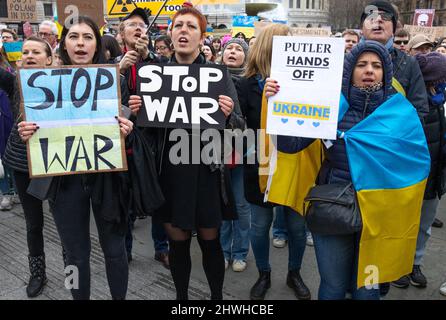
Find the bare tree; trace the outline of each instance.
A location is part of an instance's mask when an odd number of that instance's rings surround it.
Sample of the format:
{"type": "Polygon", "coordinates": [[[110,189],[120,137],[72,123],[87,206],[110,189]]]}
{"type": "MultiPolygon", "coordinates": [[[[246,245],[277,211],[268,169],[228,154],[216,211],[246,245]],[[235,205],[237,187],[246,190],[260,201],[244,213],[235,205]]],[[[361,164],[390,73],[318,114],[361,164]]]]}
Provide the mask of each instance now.
{"type": "Polygon", "coordinates": [[[363,12],[367,4],[371,0],[357,0],[353,1],[349,0],[330,0],[330,16],[332,28],[335,31],[342,31],[346,29],[360,29],[360,19],[363,12]]]}

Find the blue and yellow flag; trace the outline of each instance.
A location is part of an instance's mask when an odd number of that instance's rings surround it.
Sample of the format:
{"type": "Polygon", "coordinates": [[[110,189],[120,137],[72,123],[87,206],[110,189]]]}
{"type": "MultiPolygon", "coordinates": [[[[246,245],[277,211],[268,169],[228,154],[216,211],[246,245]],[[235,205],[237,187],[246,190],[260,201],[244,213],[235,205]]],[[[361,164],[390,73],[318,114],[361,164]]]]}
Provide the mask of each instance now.
{"type": "MultiPolygon", "coordinates": [[[[360,241],[357,284],[358,288],[384,282],[390,282],[410,273],[412,269],[419,227],[421,210],[426,183],[430,169],[430,156],[423,128],[414,107],[400,94],[396,94],[376,109],[373,113],[346,132],[341,134],[345,140],[346,147],[353,184],[356,191],[363,221],[363,228],[360,241]]],[[[340,111],[340,119],[348,107],[344,101],[340,111]]]]}
{"type": "Polygon", "coordinates": [[[3,43],[3,47],[7,56],[7,58],[9,62],[13,62],[20,61],[22,58],[22,51],[23,43],[22,41],[18,41],[16,42],[7,42],[3,43]]]}
{"type": "MultiPolygon", "coordinates": [[[[289,154],[278,151],[274,146],[270,146],[269,135],[266,134],[266,124],[268,103],[263,91],[262,99],[261,120],[261,129],[263,130],[260,136],[260,147],[264,149],[266,159],[259,159],[259,185],[261,192],[265,193],[265,201],[289,207],[300,214],[304,216],[304,200],[309,191],[314,185],[323,162],[324,156],[322,144],[319,139],[303,150],[293,154],[289,154]]],[[[262,153],[257,154],[262,156],[262,153]]]]}

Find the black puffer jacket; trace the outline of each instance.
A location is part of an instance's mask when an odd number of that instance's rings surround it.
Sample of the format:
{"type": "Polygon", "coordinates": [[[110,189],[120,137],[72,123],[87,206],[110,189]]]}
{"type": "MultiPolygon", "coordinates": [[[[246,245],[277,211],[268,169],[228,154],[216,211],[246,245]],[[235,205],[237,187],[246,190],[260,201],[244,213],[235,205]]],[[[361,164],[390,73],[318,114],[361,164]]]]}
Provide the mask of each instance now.
{"type": "Polygon", "coordinates": [[[431,200],[437,198],[441,198],[442,195],[446,193],[445,178],[446,170],[445,166],[446,160],[443,154],[442,149],[445,144],[446,122],[445,124],[444,107],[442,104],[435,104],[429,96],[429,114],[424,117],[424,126],[423,126],[428,144],[431,160],[431,168],[425,192],[424,200],[431,200]]]}
{"type": "MultiPolygon", "coordinates": [[[[387,49],[377,42],[373,41],[367,41],[355,47],[345,58],[344,66],[342,92],[349,104],[349,108],[345,115],[338,125],[338,130],[343,132],[347,131],[360,122],[373,112],[390,97],[392,78],[392,64],[387,49]],[[380,57],[383,64],[384,79],[382,88],[372,93],[367,93],[351,85],[353,73],[356,63],[361,54],[367,51],[375,52],[380,57]]],[[[346,151],[345,142],[342,138],[333,141],[333,146],[326,151],[326,158],[322,166],[318,179],[318,184],[343,183],[341,182],[351,181],[351,177],[348,159],[346,151]]],[[[295,153],[309,146],[315,139],[298,138],[294,137],[278,136],[278,150],[287,153],[295,153]]]]}

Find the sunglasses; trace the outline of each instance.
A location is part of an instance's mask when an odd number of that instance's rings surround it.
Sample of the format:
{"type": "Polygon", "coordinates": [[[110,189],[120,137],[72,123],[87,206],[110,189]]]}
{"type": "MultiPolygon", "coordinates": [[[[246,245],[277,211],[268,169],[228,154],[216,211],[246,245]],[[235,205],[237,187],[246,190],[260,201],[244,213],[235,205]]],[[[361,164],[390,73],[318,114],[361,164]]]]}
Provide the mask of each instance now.
{"type": "Polygon", "coordinates": [[[380,18],[384,21],[390,21],[393,19],[393,15],[392,13],[384,12],[377,12],[371,11],[367,17],[367,19],[374,20],[378,17],[378,15],[382,17],[380,18]]]}
{"type": "Polygon", "coordinates": [[[393,42],[397,45],[407,45],[409,42],[409,40],[398,40],[393,42]]]}

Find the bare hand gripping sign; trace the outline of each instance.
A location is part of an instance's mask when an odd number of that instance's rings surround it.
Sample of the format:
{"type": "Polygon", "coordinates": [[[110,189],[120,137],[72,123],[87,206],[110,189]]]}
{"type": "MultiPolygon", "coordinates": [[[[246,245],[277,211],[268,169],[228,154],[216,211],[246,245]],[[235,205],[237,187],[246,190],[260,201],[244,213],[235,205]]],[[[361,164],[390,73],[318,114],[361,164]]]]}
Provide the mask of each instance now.
{"type": "Polygon", "coordinates": [[[227,72],[225,67],[210,64],[204,65],[175,65],[145,64],[139,66],[137,71],[138,95],[142,96],[144,106],[138,116],[137,125],[149,127],[184,128],[199,127],[203,129],[225,129],[225,117],[218,104],[218,96],[225,93],[226,89],[224,85],[226,82],[227,72]]]}
{"type": "Polygon", "coordinates": [[[35,123],[40,127],[29,141],[27,146],[30,171],[30,177],[47,176],[99,172],[122,171],[127,170],[124,142],[118,123],[115,117],[120,114],[121,104],[119,80],[119,74],[117,66],[105,65],[77,66],[37,69],[20,69],[19,73],[22,99],[21,109],[25,121],[35,123]]]}

